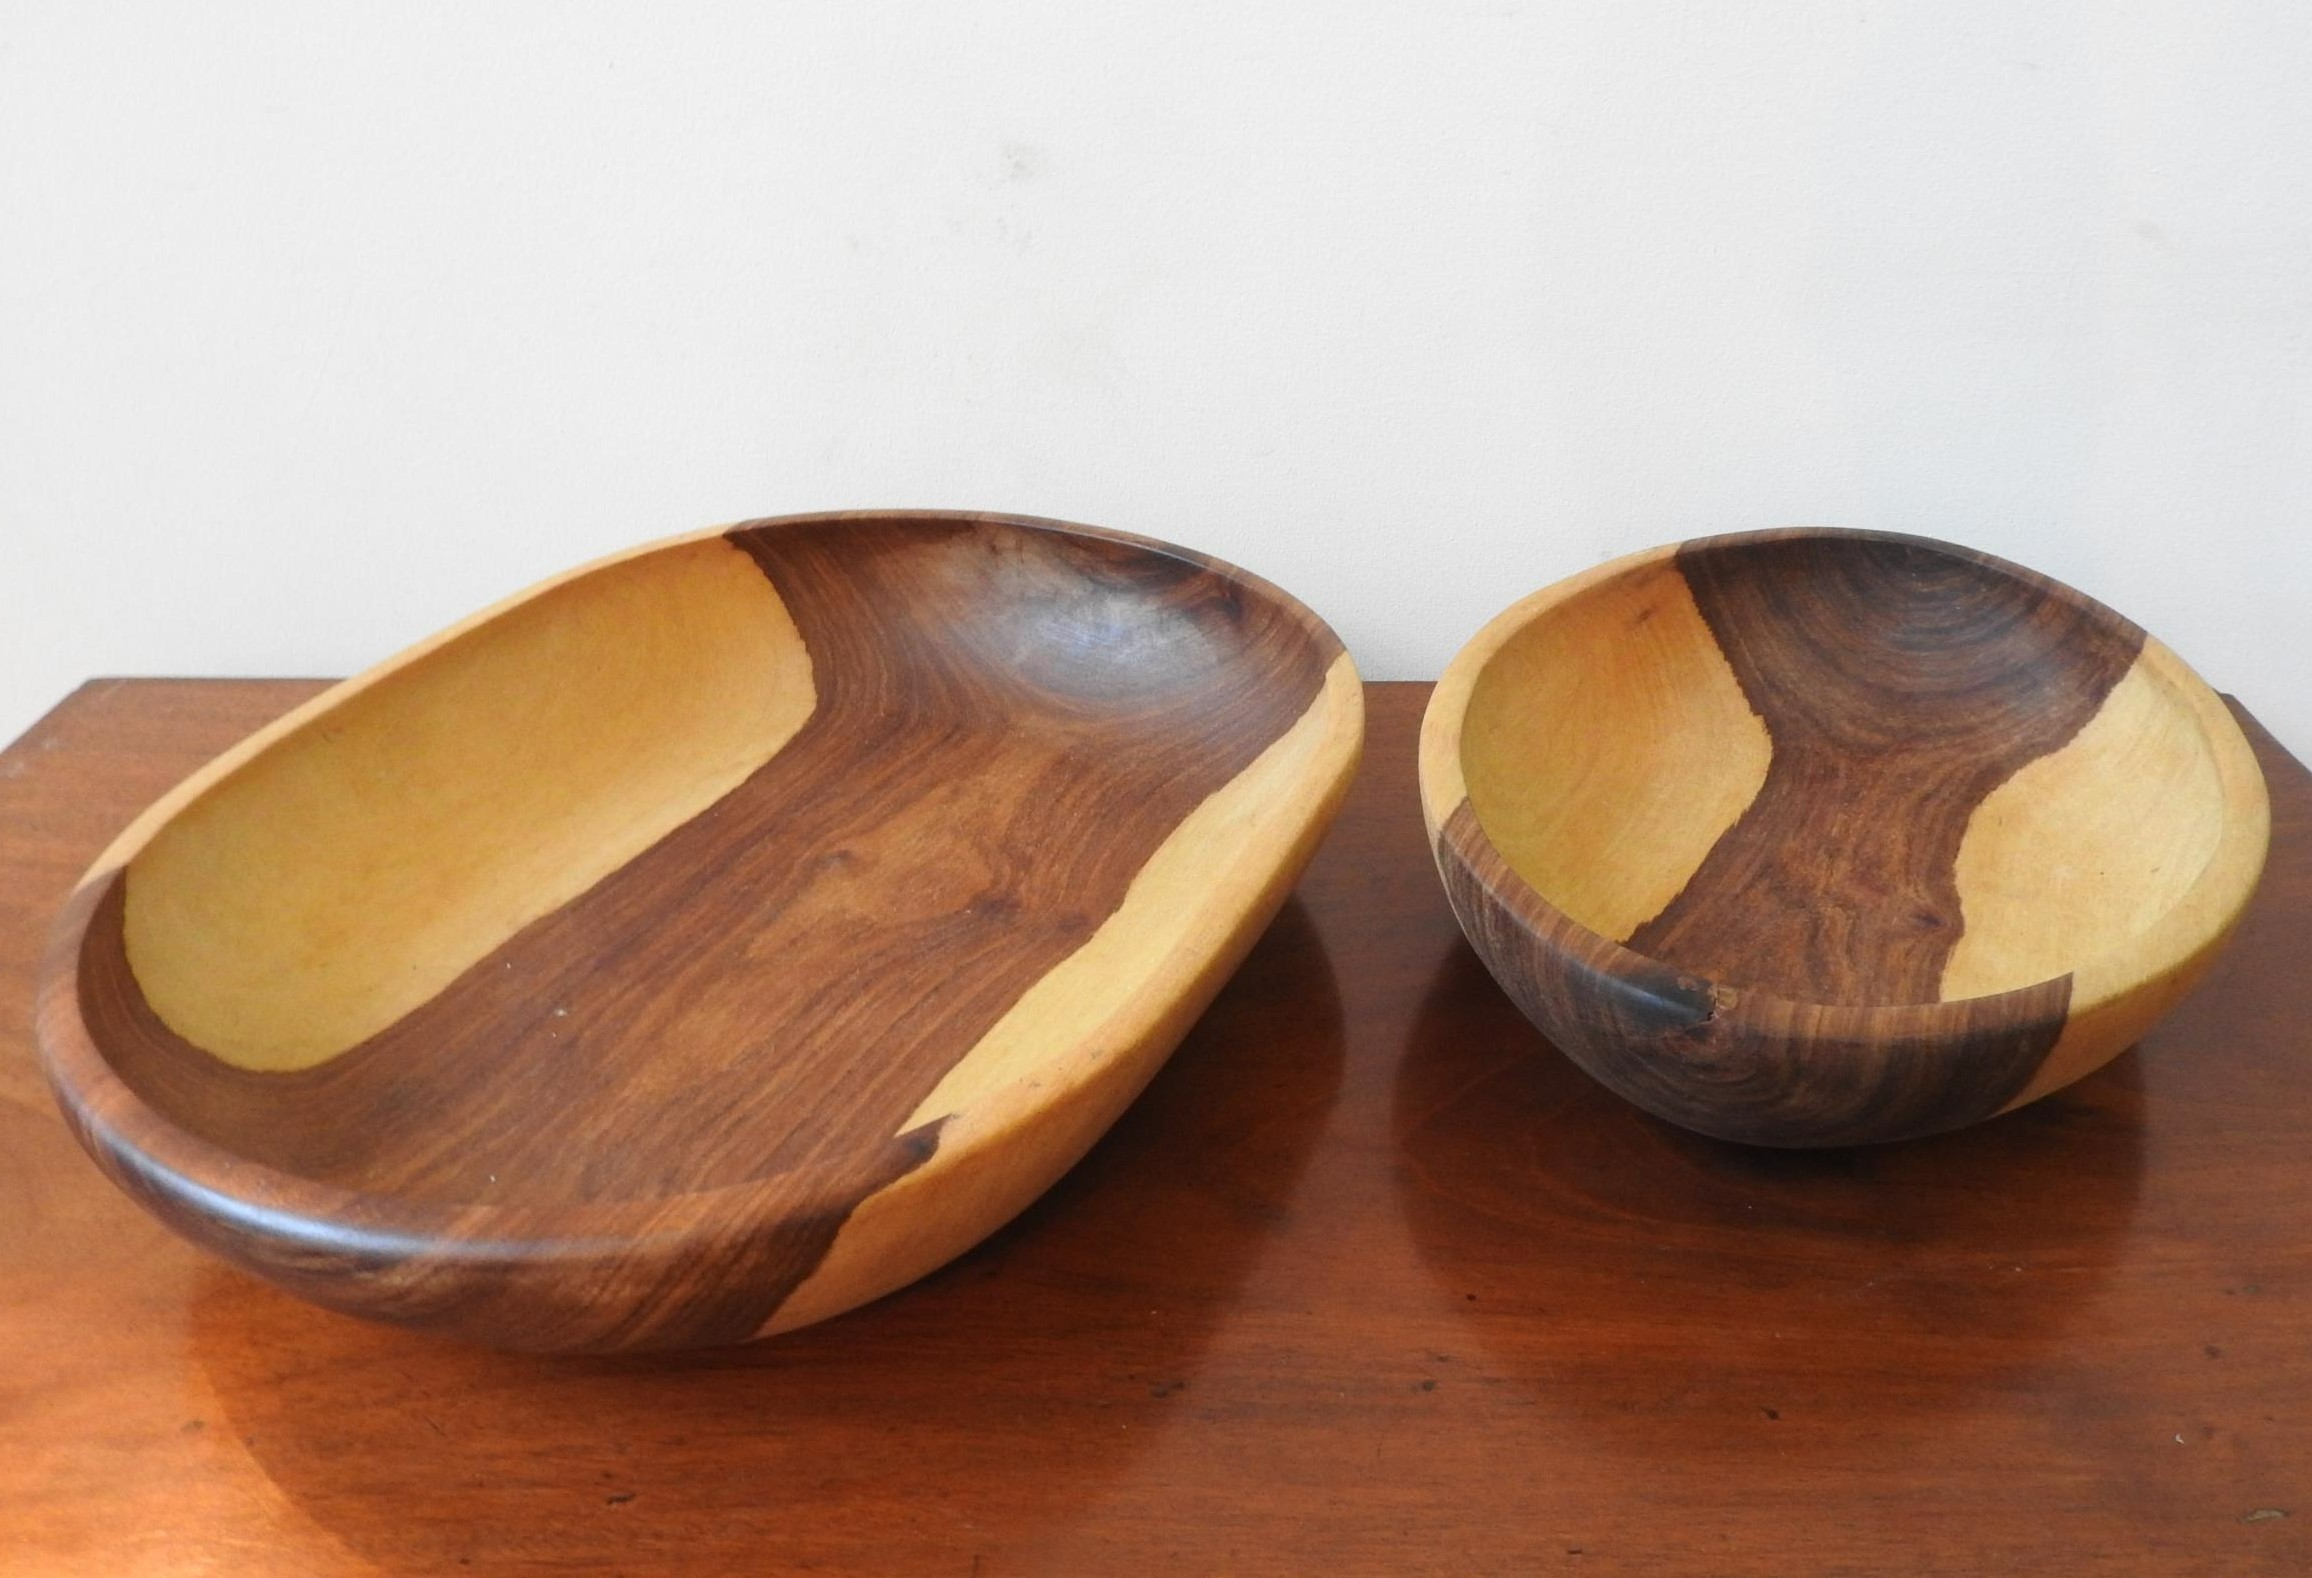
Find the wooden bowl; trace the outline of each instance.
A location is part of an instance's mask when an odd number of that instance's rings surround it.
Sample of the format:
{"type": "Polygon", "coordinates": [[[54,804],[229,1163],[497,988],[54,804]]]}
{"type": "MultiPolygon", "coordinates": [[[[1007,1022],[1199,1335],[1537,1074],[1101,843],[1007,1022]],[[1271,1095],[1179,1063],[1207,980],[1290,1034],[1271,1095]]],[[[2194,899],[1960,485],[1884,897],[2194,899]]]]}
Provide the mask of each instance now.
{"type": "Polygon", "coordinates": [[[325,693],[206,767],[152,808],[98,860],[64,911],[43,981],[39,1029],[52,1083],[83,1144],[114,1180],[181,1234],[320,1304],[517,1348],[618,1351],[743,1340],[833,1315],[923,1275],[1006,1221],[1071,1165],[1143,1086],[1278,908],[1340,801],[1361,749],[1362,691],[1336,637],[1303,606],[1256,577],[1176,548],[1088,528],[983,514],[867,514],[772,520],[653,545],[546,582],[325,693]]]}
{"type": "Polygon", "coordinates": [[[1781,531],[1702,539],[1613,562],[1527,597],[1491,622],[1452,662],[1427,707],[1419,768],[1425,814],[1446,891],[1473,946],[1526,1016],[1594,1077],[1660,1117],[1720,1138],[1794,1147],[1887,1140],[1951,1129],[2034,1100],[2094,1070],[2145,1033],[2202,974],[2248,902],[2264,861],[2270,814],[2250,746],[2218,697],[2167,648],[2081,593],[1988,555],[1932,540],[1859,532],[1781,531]]]}

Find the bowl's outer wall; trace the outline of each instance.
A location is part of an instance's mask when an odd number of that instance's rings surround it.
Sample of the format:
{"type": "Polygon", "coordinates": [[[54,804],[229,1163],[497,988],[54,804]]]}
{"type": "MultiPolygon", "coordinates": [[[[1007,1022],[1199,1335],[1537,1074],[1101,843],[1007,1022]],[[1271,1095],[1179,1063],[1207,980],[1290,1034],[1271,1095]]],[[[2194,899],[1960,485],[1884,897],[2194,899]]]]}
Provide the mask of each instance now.
{"type": "MultiPolygon", "coordinates": [[[[1092,608],[1133,597],[1132,554],[1145,554],[1166,597],[1193,596],[1216,630],[1246,618],[1294,651],[1309,679],[1272,740],[1251,742],[1252,763],[1163,837],[1125,903],[1077,950],[1114,982],[1104,997],[1078,982],[1057,997],[1028,989],[999,1024],[1008,1041],[967,1047],[961,1064],[905,1077],[938,1087],[918,1103],[903,1085],[867,1154],[888,1160],[867,1169],[798,1169],[763,1181],[555,1210],[535,1203],[495,1206],[365,1192],[358,1171],[341,1178],[297,1176],[185,1130],[121,1079],[90,1032],[89,939],[138,843],[129,835],[99,862],[62,916],[42,995],[41,1036],[51,1082],[83,1145],[122,1186],[186,1236],[321,1304],[517,1348],[605,1351],[731,1341],[834,1314],[923,1274],[1007,1219],[1076,1159],[1150,1077],[1282,903],[1346,791],[1363,737],[1361,687],[1335,636],[1302,607],[1255,577],[1144,539],[1012,517],[868,513],[747,524],[730,535],[752,551],[781,535],[983,533],[1000,561],[1007,532],[1080,540],[1101,568],[1092,608]]],[[[330,705],[524,600],[516,599],[328,694],[206,769],[137,824],[146,833],[236,765],[329,713],[330,705]]],[[[1096,653],[1079,657],[1054,682],[1079,687],[1099,680],[1096,653]]],[[[1003,632],[980,629],[982,649],[1004,652],[1003,632]]]]}
{"type": "MultiPolygon", "coordinates": [[[[1471,643],[1438,687],[1424,728],[1422,790],[1440,875],[1463,928],[1491,972],[1527,1016],[1592,1076],[1660,1117],[1717,1137],[1762,1144],[1816,1146],[1892,1140],[1959,1127],[2045,1094],[2123,1051],[2203,975],[2252,893],[2268,830],[2268,811],[2249,747],[2220,701],[2166,649],[2066,587],[1950,544],[1858,533],[1758,533],[1657,550],[1579,576],[1517,604],[1471,643]],[[1459,762],[1461,720],[1484,665],[1512,635],[1574,594],[1673,560],[1687,566],[1763,544],[1777,552],[1816,541],[1837,553],[1947,555],[2009,577],[2073,626],[2099,617],[2181,702],[2177,723],[2217,759],[2225,822],[2202,876],[2162,920],[2118,953],[2017,989],[1949,1000],[1817,1003],[1675,967],[1642,950],[1652,927],[1640,924],[1629,946],[1581,926],[1539,895],[1499,854],[1468,800],[1459,762]]],[[[2075,734],[2086,718],[2072,717],[2039,746],[2042,755],[2075,734]]],[[[1718,896],[1722,923],[1741,923],[1741,893],[1718,896]]],[[[2095,674],[2094,696],[2111,693],[2117,674],[2095,674]]],[[[1772,731],[1779,722],[1771,696],[1759,710],[1772,731]]],[[[1739,635],[1754,645],[1773,633],[1754,628],[1739,635]]]]}
{"type": "Polygon", "coordinates": [[[2064,1030],[2068,982],[1959,1003],[1872,1010],[1801,1004],[1717,986],[1591,934],[1542,905],[1490,849],[1464,803],[1436,847],[1446,891],[1462,927],[1497,982],[1551,1041],[1600,1082],[1660,1117],[1717,1138],[1779,1146],[1832,1146],[1908,1138],[1958,1127],[2002,1111],[2029,1083],[2064,1030]]]}

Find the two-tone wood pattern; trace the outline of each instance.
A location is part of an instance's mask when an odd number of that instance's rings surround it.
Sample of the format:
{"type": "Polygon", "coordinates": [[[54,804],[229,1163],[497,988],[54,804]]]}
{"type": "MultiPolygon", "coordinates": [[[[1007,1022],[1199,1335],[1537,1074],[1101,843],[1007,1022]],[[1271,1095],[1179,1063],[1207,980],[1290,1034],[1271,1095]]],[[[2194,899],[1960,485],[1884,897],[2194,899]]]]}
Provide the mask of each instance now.
{"type": "Polygon", "coordinates": [[[2262,779],[2240,729],[2196,674],[2130,622],[2060,584],[1984,554],[1922,538],[1794,530],[1704,539],[1623,559],[1535,594],[1498,617],[1455,659],[1431,700],[1422,732],[1421,791],[1442,878],[1471,941],[1518,1006],[1592,1075],[1662,1117],[1720,1137],[1791,1146],[1897,1139],[1956,1127],[2034,1099],[2089,1072],[2133,1042],[2199,978],[2246,904],[2261,870],[2270,822],[2262,779]]]}
{"type": "Polygon", "coordinates": [[[1172,548],[1087,529],[1003,517],[912,514],[792,518],[656,545],[547,584],[323,696],[180,787],[99,861],[66,909],[43,998],[42,1040],[63,1105],[100,1164],[174,1227],[260,1273],[334,1307],[519,1347],[609,1350],[734,1341],[831,1315],[922,1275],[1008,1218],[1075,1160],[1146,1080],[1280,904],[1343,794],[1361,745],[1361,692],[1337,639],[1301,606],[1256,578],[1172,548]]]}

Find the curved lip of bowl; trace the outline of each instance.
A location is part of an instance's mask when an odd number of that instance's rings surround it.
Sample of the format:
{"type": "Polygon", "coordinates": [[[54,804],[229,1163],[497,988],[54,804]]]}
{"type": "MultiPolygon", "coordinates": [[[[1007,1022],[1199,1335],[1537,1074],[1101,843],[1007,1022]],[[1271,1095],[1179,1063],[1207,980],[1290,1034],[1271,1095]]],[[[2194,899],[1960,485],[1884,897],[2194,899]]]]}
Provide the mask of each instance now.
{"type": "MultiPolygon", "coordinates": [[[[1690,540],[1728,547],[1805,538],[1910,543],[2038,582],[2052,579],[1982,550],[1911,534],[1840,528],[1797,527],[1720,534],[1653,547],[1609,561],[1530,593],[1489,620],[1451,660],[1428,701],[1421,730],[1417,778],[1432,851],[1442,862],[1447,846],[1534,935],[1560,934],[1597,964],[1616,973],[1669,971],[1687,988],[1713,992],[1722,1013],[1799,1008],[1816,1015],[1824,1032],[1877,1036],[1914,1034],[1944,1017],[1964,1018],[1969,1006],[2033,990],[2041,981],[1982,996],[1925,1002],[1834,1005],[1809,1002],[1731,981],[1712,981],[1671,960],[1648,955],[1582,925],[1537,891],[1502,857],[1474,811],[1458,826],[1447,825],[1468,796],[1461,759],[1462,725],[1477,679],[1512,636],[1575,597],[1676,552],[1690,540]]],[[[2073,965],[2069,1017],[2075,1018],[2146,980],[2176,971],[2227,936],[2253,895],[2263,867],[2269,839],[2269,795],[2252,747],[2221,699],[2181,658],[2148,632],[2139,659],[2190,706],[2215,765],[2226,810],[2217,846],[2191,887],[2154,922],[2112,949],[2073,965]]],[[[2059,589],[2116,621],[2117,612],[2058,581],[2059,589]]]]}
{"type": "MultiPolygon", "coordinates": [[[[45,1076],[93,1157],[129,1193],[198,1202],[203,1219],[230,1224],[236,1236],[279,1245],[498,1265],[676,1253],[851,1202],[833,1189],[799,1201],[789,1175],[772,1175],[660,1196],[553,1204],[464,1202],[352,1188],[271,1167],[187,1130],[148,1104],[116,1071],[88,1033],[78,1002],[78,965],[88,926],[107,882],[183,808],[308,721],[552,588],[673,547],[747,529],[861,521],[989,524],[1118,543],[1202,568],[1282,610],[1349,659],[1329,625],[1298,598],[1253,572],[1182,546],[1137,534],[1043,517],[970,509],[854,509],[745,519],[648,541],[585,562],[515,591],[309,699],[194,771],[136,817],[84,872],[52,928],[35,995],[37,1035],[45,1076]]],[[[1006,1141],[1066,1104],[1107,1065],[1099,1060],[1073,1060],[1016,1077],[979,1098],[967,1141],[949,1152],[956,1163],[1006,1141]]],[[[1162,1016],[1166,1004],[1134,997],[1101,1038],[1128,1045],[1162,1016]]],[[[1337,801],[1362,752],[1361,704],[1330,798],[1337,801]]],[[[943,1117],[913,1132],[942,1127],[943,1117]]]]}

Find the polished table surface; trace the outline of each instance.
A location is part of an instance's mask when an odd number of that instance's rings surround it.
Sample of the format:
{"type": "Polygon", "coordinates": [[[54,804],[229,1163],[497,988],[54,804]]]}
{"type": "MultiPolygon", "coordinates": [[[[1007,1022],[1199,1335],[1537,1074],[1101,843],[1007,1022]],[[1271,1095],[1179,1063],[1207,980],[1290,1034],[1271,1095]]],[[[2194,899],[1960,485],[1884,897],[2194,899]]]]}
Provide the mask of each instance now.
{"type": "Polygon", "coordinates": [[[2312,974],[2312,778],[2255,729],[2275,798],[2272,861],[2250,920],[2206,987],[2138,1049],[2057,1098],[1966,1133],[1869,1151],[1762,1153],[1673,1131],[1592,1085],[1510,1009],[1459,938],[1424,847],[1411,767],[1423,685],[1373,685],[1365,772],[1296,898],[1148,1092],[1086,1160],[1010,1228],[944,1271],[859,1313],[764,1345],[667,1358],[566,1361],[497,1355],[320,1312],[211,1262],[141,1216],[74,1149],[39,1078],[28,1023],[46,920],[98,847],[175,778],[315,689],[309,682],[102,681],[83,688],[0,758],[0,1573],[724,1572],[939,1573],[2312,1573],[2312,1060],[2296,992],[2312,974]]]}

